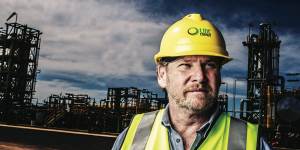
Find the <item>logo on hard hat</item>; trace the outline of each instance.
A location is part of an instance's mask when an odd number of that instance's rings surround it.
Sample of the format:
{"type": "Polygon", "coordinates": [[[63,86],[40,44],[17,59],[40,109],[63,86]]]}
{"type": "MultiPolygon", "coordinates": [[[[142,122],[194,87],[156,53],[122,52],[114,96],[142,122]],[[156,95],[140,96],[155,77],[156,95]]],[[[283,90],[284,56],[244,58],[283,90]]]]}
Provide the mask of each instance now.
{"type": "Polygon", "coordinates": [[[197,35],[211,37],[210,29],[202,28],[190,27],[192,28],[189,28],[187,32],[189,33],[187,34],[193,35],[197,35]]]}

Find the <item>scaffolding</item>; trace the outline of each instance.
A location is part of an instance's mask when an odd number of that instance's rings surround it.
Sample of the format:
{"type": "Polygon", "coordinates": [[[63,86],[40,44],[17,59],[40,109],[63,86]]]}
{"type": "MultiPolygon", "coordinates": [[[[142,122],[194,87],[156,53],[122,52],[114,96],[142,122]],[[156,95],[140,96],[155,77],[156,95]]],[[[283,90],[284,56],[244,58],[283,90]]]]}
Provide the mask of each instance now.
{"type": "Polygon", "coordinates": [[[281,42],[276,34],[272,29],[271,24],[260,23],[259,28],[259,34],[251,34],[251,27],[249,27],[249,34],[246,41],[242,44],[248,48],[248,65],[247,88],[247,98],[242,100],[240,104],[240,118],[251,122],[258,123],[265,129],[267,140],[274,146],[283,146],[291,148],[299,148],[299,139],[300,135],[299,122],[299,104],[299,89],[295,89],[292,91],[285,89],[285,79],[279,75],[279,51],[281,42]]]}
{"type": "Polygon", "coordinates": [[[54,127],[52,126],[60,127],[79,128],[77,129],[83,128],[87,128],[87,125],[84,123],[87,123],[86,119],[88,115],[91,106],[92,107],[96,107],[92,104],[95,104],[95,100],[94,98],[90,98],[89,96],[85,94],[81,94],[65,93],[65,95],[59,94],[61,95],[51,94],[44,102],[44,107],[40,107],[40,115],[44,116],[45,117],[40,117],[37,119],[40,124],[47,127],[54,127]]]}
{"type": "Polygon", "coordinates": [[[140,89],[133,87],[119,87],[117,88],[108,88],[107,94],[107,98],[96,102],[96,100],[85,94],[74,94],[70,93],[60,94],[51,94],[44,102],[44,106],[36,106],[35,121],[35,125],[50,127],[54,127],[75,129],[79,129],[97,132],[111,132],[118,133],[128,126],[132,118],[136,114],[157,110],[166,107],[166,98],[159,98],[158,95],[146,89],[140,89]]]}
{"type": "Polygon", "coordinates": [[[146,89],[141,89],[143,90],[133,87],[122,87],[118,88],[108,88],[106,104],[105,107],[107,111],[105,111],[106,113],[104,121],[108,123],[105,123],[104,129],[108,131],[115,130],[113,131],[119,132],[123,129],[129,125],[130,121],[135,114],[141,113],[148,112],[160,109],[165,107],[167,102],[166,103],[166,98],[158,98],[158,95],[146,89]]]}
{"type": "Polygon", "coordinates": [[[13,122],[24,121],[24,118],[31,116],[30,110],[31,104],[35,90],[35,86],[37,73],[38,61],[40,46],[40,36],[42,33],[38,30],[29,27],[15,22],[16,23],[6,23],[6,28],[0,31],[0,100],[1,120],[5,120],[9,122],[13,122]]]}
{"type": "Polygon", "coordinates": [[[247,89],[247,99],[241,102],[241,112],[246,112],[240,114],[240,118],[253,122],[262,124],[266,127],[270,127],[275,116],[274,115],[275,110],[274,109],[275,105],[276,97],[275,95],[279,95],[280,92],[284,90],[284,82],[283,78],[279,74],[279,50],[281,42],[276,34],[272,29],[270,24],[261,23],[259,26],[259,34],[251,34],[250,31],[251,27],[249,27],[249,35],[247,36],[247,40],[243,42],[243,45],[248,47],[248,66],[247,89]]]}

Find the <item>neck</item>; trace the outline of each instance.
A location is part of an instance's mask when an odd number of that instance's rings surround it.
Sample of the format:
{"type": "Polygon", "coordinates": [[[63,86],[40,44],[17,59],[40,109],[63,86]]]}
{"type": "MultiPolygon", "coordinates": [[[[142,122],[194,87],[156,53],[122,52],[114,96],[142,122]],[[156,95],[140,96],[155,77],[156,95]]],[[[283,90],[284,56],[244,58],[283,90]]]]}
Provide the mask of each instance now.
{"type": "Polygon", "coordinates": [[[215,109],[211,110],[208,111],[210,112],[203,112],[199,113],[188,110],[185,108],[180,107],[174,102],[170,101],[169,106],[169,114],[171,123],[174,128],[180,135],[183,138],[185,149],[190,149],[191,146],[196,137],[196,131],[197,131],[209,120],[215,109]]]}
{"type": "Polygon", "coordinates": [[[202,112],[200,113],[189,110],[188,110],[185,108],[179,107],[174,103],[170,102],[169,107],[169,114],[172,124],[175,128],[176,130],[178,127],[185,128],[183,127],[188,127],[190,128],[192,126],[199,127],[195,130],[197,130],[204,124],[209,120],[215,109],[213,110],[209,110],[209,112],[202,112]]]}

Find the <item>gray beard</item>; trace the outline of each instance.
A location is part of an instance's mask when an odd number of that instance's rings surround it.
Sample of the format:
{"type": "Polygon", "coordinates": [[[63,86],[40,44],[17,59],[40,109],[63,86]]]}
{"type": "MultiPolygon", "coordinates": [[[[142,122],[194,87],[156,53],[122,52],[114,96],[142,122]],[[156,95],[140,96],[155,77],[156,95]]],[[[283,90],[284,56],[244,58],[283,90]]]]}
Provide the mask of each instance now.
{"type": "Polygon", "coordinates": [[[194,107],[191,102],[192,101],[188,101],[185,99],[180,99],[173,95],[169,95],[171,96],[173,100],[175,100],[176,105],[180,107],[181,108],[185,109],[192,113],[200,115],[209,116],[213,113],[217,106],[217,101],[216,97],[212,96],[211,95],[206,97],[206,101],[208,101],[206,105],[201,108],[197,107],[194,107]]]}

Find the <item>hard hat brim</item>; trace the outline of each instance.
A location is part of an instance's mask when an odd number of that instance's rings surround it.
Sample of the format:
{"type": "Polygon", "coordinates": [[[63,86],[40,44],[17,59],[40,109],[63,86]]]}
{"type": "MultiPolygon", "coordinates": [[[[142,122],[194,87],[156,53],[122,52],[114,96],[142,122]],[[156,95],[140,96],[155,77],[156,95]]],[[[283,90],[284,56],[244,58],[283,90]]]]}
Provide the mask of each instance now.
{"type": "Polygon", "coordinates": [[[186,51],[181,53],[179,52],[180,53],[175,53],[171,55],[169,54],[164,54],[161,52],[157,53],[154,57],[154,60],[156,64],[158,64],[161,58],[166,57],[173,57],[190,56],[202,56],[219,57],[221,60],[222,58],[222,65],[223,65],[231,61],[232,60],[234,59],[225,54],[223,55],[219,53],[215,53],[210,51],[206,51],[205,54],[201,54],[197,53],[194,51],[186,52],[186,51]]]}

